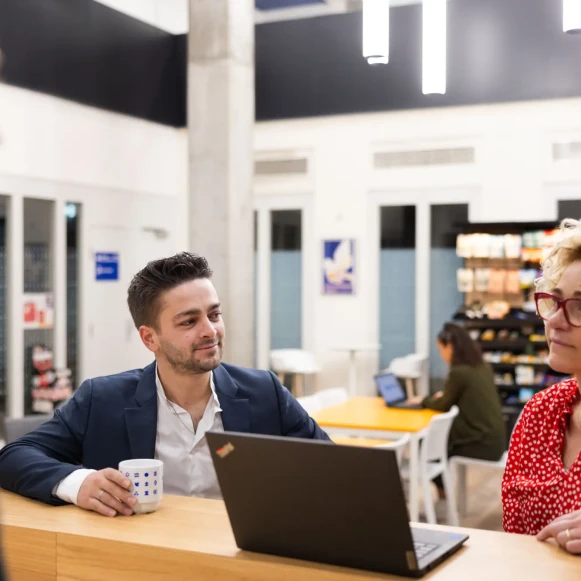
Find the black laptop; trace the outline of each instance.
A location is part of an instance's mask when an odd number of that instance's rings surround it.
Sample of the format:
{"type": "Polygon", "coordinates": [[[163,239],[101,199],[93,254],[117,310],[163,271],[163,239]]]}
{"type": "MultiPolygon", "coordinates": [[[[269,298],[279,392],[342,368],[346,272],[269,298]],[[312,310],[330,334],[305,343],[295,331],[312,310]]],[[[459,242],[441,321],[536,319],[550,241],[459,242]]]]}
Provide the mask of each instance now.
{"type": "Polygon", "coordinates": [[[380,394],[388,407],[408,409],[422,409],[422,404],[408,404],[405,392],[397,377],[391,373],[387,372],[373,376],[380,394]]]}
{"type": "Polygon", "coordinates": [[[464,534],[416,528],[411,529],[395,453],[390,450],[334,445],[330,442],[226,432],[208,432],[206,436],[237,545],[244,550],[399,575],[420,577],[460,548],[468,537],[464,534]]]}

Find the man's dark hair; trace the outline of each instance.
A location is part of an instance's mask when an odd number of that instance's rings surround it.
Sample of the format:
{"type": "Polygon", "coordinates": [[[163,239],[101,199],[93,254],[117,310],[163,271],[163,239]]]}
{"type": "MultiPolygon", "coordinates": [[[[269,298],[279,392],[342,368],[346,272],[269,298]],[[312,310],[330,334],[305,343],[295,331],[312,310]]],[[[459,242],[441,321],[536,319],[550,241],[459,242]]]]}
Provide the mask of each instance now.
{"type": "Polygon", "coordinates": [[[483,359],[482,352],[479,345],[471,339],[468,333],[464,328],[452,323],[446,323],[438,336],[438,341],[445,346],[452,344],[452,358],[451,365],[463,365],[478,366],[483,363],[483,359]]]}
{"type": "Polygon", "coordinates": [[[182,252],[170,257],[152,261],[133,277],[128,289],[128,306],[135,325],[137,329],[144,325],[157,328],[157,318],[160,306],[159,299],[163,293],[189,281],[204,278],[210,279],[213,274],[206,259],[198,255],[186,252],[182,252]]]}

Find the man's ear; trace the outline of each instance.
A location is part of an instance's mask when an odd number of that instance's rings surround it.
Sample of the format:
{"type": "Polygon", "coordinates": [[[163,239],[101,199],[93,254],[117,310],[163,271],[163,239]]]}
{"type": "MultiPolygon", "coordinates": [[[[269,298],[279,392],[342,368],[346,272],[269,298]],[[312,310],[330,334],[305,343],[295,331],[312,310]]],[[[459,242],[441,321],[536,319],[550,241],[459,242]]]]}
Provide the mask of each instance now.
{"type": "Polygon", "coordinates": [[[159,345],[157,339],[157,335],[154,329],[148,326],[142,325],[138,331],[141,339],[146,348],[155,354],[159,349],[159,345]]]}

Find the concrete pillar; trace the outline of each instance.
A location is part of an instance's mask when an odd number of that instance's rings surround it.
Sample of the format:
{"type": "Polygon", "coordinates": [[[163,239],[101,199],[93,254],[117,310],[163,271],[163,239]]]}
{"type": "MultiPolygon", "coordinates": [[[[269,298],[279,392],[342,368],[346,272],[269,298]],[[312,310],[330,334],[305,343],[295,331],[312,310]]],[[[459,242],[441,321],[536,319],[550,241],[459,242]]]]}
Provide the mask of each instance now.
{"type": "Polygon", "coordinates": [[[188,70],[189,195],[189,250],[205,256],[214,272],[214,281],[222,302],[227,334],[225,362],[252,367],[254,346],[253,283],[253,200],[252,196],[254,101],[254,0],[189,0],[190,20],[188,70]]]}

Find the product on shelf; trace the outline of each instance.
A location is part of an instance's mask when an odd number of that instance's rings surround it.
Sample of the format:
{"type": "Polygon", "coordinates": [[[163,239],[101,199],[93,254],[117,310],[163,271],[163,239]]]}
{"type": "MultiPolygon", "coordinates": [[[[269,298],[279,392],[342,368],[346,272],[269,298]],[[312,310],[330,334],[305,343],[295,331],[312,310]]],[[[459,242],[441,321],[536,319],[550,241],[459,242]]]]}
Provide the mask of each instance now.
{"type": "Polygon", "coordinates": [[[474,275],[474,290],[477,292],[487,292],[489,287],[490,269],[488,268],[476,268],[474,275]]]}
{"type": "Polygon", "coordinates": [[[541,261],[543,253],[543,248],[523,248],[521,257],[524,262],[531,262],[538,263],[541,261]]]}
{"type": "MultiPolygon", "coordinates": [[[[492,363],[515,364],[546,365],[546,357],[544,354],[540,356],[528,354],[518,354],[508,351],[485,351],[483,354],[483,359],[488,362],[492,363]]],[[[539,351],[539,353],[545,353],[543,352],[539,351]]]]}
{"type": "Polygon", "coordinates": [[[474,287],[474,270],[462,268],[457,270],[457,284],[459,292],[472,292],[474,287]]]}
{"type": "Polygon", "coordinates": [[[509,234],[504,235],[505,256],[508,258],[520,258],[521,254],[521,250],[522,242],[521,236],[517,235],[509,234]]]}
{"type": "Polygon", "coordinates": [[[522,310],[528,313],[535,314],[536,314],[536,306],[534,300],[528,300],[524,302],[522,306],[522,310]]]}
{"type": "Polygon", "coordinates": [[[472,257],[477,258],[490,258],[490,254],[492,235],[483,233],[481,234],[472,234],[472,257]]]}
{"type": "Polygon", "coordinates": [[[481,334],[480,339],[482,341],[493,341],[495,338],[495,331],[492,329],[487,329],[481,334]]]}
{"type": "Polygon", "coordinates": [[[491,235],[489,239],[489,247],[487,257],[490,258],[505,258],[505,241],[503,235],[491,235]]]}
{"type": "Polygon", "coordinates": [[[495,384],[498,386],[513,386],[514,384],[514,379],[512,375],[513,374],[508,373],[500,374],[498,373],[494,375],[495,380],[495,384]]]}
{"type": "Polygon", "coordinates": [[[533,287],[535,279],[539,276],[539,271],[536,269],[521,269],[519,272],[519,276],[520,288],[524,290],[528,289],[533,287]]]}
{"type": "Polygon", "coordinates": [[[464,258],[472,258],[472,239],[470,235],[464,234],[460,234],[457,236],[456,247],[456,252],[457,256],[464,258]]]}
{"type": "Polygon", "coordinates": [[[509,331],[506,329],[500,329],[497,334],[496,340],[500,341],[505,341],[509,340],[509,331]]]}
{"type": "Polygon", "coordinates": [[[490,269],[488,289],[488,292],[492,294],[503,294],[505,287],[505,271],[501,269],[490,269]]]}
{"type": "Polygon", "coordinates": [[[518,395],[518,399],[520,403],[525,403],[529,401],[535,394],[535,389],[531,388],[520,388],[519,391],[518,395]]]}
{"type": "Polygon", "coordinates": [[[508,314],[510,310],[510,306],[508,302],[499,300],[497,301],[491,301],[485,305],[484,310],[489,319],[502,319],[508,314]]]}
{"type": "Polygon", "coordinates": [[[462,306],[455,317],[456,319],[460,318],[473,319],[483,319],[485,316],[483,304],[479,301],[475,301],[471,304],[462,306]]]}
{"type": "Polygon", "coordinates": [[[476,329],[472,329],[468,331],[470,337],[473,341],[477,341],[479,339],[480,335],[480,331],[476,329]]]}
{"type": "Polygon", "coordinates": [[[521,385],[533,385],[535,381],[535,373],[534,368],[530,366],[519,365],[515,367],[515,380],[516,384],[521,385]]]}
{"type": "Polygon", "coordinates": [[[516,295],[520,294],[521,290],[520,284],[519,271],[513,269],[505,272],[505,278],[504,282],[505,286],[505,293],[512,294],[516,295]]]}

